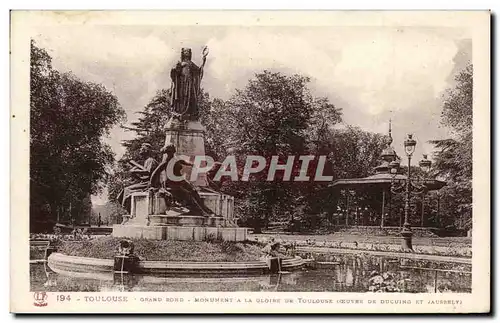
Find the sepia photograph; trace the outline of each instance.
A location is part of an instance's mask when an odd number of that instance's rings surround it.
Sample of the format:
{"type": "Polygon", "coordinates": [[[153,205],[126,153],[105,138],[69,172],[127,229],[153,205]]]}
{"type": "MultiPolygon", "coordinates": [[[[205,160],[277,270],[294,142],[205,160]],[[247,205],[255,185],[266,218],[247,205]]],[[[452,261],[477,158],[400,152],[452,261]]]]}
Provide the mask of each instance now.
{"type": "Polygon", "coordinates": [[[137,14],[117,12],[21,12],[12,12],[12,34],[17,36],[18,52],[26,97],[12,108],[24,146],[19,189],[23,213],[11,214],[11,222],[26,222],[11,234],[11,253],[17,253],[14,241],[29,244],[29,257],[22,260],[32,311],[68,304],[86,306],[139,302],[143,304],[177,302],[190,306],[247,302],[232,295],[260,295],[255,303],[280,303],[279,295],[296,295],[288,302],[310,307],[311,303],[370,304],[367,300],[353,301],[349,295],[391,295],[380,303],[386,310],[399,304],[418,307],[419,302],[403,295],[417,295],[435,310],[465,306],[459,296],[473,297],[477,279],[489,276],[489,260],[477,257],[489,257],[489,143],[475,145],[478,138],[489,138],[489,83],[489,49],[489,34],[478,40],[473,24],[489,31],[489,12],[433,13],[416,15],[416,22],[394,11],[383,24],[375,14],[338,15],[339,20],[302,12],[303,22],[275,12],[241,14],[241,23],[212,12],[137,14]],[[483,190],[482,200],[475,198],[477,189],[483,190]],[[428,304],[427,295],[438,301],[428,304]],[[189,298],[175,293],[191,293],[189,298]]]}

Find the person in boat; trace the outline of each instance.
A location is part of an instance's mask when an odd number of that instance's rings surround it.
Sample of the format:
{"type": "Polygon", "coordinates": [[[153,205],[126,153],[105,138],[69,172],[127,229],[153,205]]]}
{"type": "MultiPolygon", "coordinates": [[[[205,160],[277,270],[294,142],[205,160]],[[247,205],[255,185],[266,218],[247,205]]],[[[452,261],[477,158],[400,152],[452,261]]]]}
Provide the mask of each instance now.
{"type": "Polygon", "coordinates": [[[267,245],[263,248],[263,252],[268,256],[273,257],[279,257],[280,255],[279,251],[280,247],[280,243],[275,241],[274,237],[273,239],[272,237],[271,239],[267,245]]]}

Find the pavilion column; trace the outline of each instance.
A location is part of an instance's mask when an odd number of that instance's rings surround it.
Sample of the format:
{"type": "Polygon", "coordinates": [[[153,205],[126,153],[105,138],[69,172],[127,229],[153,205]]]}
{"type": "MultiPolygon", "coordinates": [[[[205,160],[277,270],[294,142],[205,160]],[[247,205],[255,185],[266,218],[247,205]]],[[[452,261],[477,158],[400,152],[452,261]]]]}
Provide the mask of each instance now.
{"type": "Polygon", "coordinates": [[[347,192],[346,197],[346,228],[349,224],[349,220],[348,222],[349,214],[349,195],[347,192]]]}
{"type": "Polygon", "coordinates": [[[421,227],[424,227],[424,207],[425,199],[425,195],[422,195],[422,199],[421,204],[422,202],[421,209],[421,227]]]}
{"type": "Polygon", "coordinates": [[[391,219],[392,219],[392,214],[393,214],[392,210],[393,206],[393,202],[392,200],[393,198],[391,190],[389,188],[388,194],[389,192],[389,203],[388,218],[391,219]]]}
{"type": "Polygon", "coordinates": [[[438,222],[439,227],[441,227],[440,209],[440,196],[438,193],[437,198],[438,196],[437,201],[437,214],[436,218],[438,222]]]}
{"type": "Polygon", "coordinates": [[[355,225],[358,226],[359,226],[359,207],[358,207],[356,202],[355,217],[355,225]]]}
{"type": "Polygon", "coordinates": [[[384,226],[385,209],[385,189],[382,189],[382,208],[381,212],[382,210],[381,219],[381,223],[380,225],[382,229],[384,226]]]}

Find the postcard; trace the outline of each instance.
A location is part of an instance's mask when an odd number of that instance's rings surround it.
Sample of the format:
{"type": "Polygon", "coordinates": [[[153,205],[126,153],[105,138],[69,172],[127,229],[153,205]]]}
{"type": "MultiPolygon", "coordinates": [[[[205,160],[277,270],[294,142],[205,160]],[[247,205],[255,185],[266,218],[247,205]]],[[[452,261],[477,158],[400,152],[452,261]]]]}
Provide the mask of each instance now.
{"type": "Polygon", "coordinates": [[[11,242],[10,246],[11,312],[24,313],[487,313],[490,305],[490,11],[11,11],[11,22],[11,186],[11,242]]]}

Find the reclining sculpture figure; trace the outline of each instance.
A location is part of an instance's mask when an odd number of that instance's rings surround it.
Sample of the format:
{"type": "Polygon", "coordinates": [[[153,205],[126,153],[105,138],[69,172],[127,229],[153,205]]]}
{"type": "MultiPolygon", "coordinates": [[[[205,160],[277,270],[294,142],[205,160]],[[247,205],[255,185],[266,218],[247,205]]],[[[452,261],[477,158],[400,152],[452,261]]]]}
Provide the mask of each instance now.
{"type": "Polygon", "coordinates": [[[151,188],[168,190],[175,199],[188,208],[192,213],[199,214],[206,216],[214,216],[214,212],[206,206],[194,186],[189,181],[182,177],[182,173],[181,173],[183,166],[188,166],[192,168],[193,164],[186,161],[175,156],[176,150],[174,145],[170,144],[162,148],[161,152],[165,154],[164,160],[152,173],[149,185],[151,188]],[[174,180],[173,178],[169,178],[167,168],[170,162],[173,168],[172,173],[178,180],[174,180]]]}

